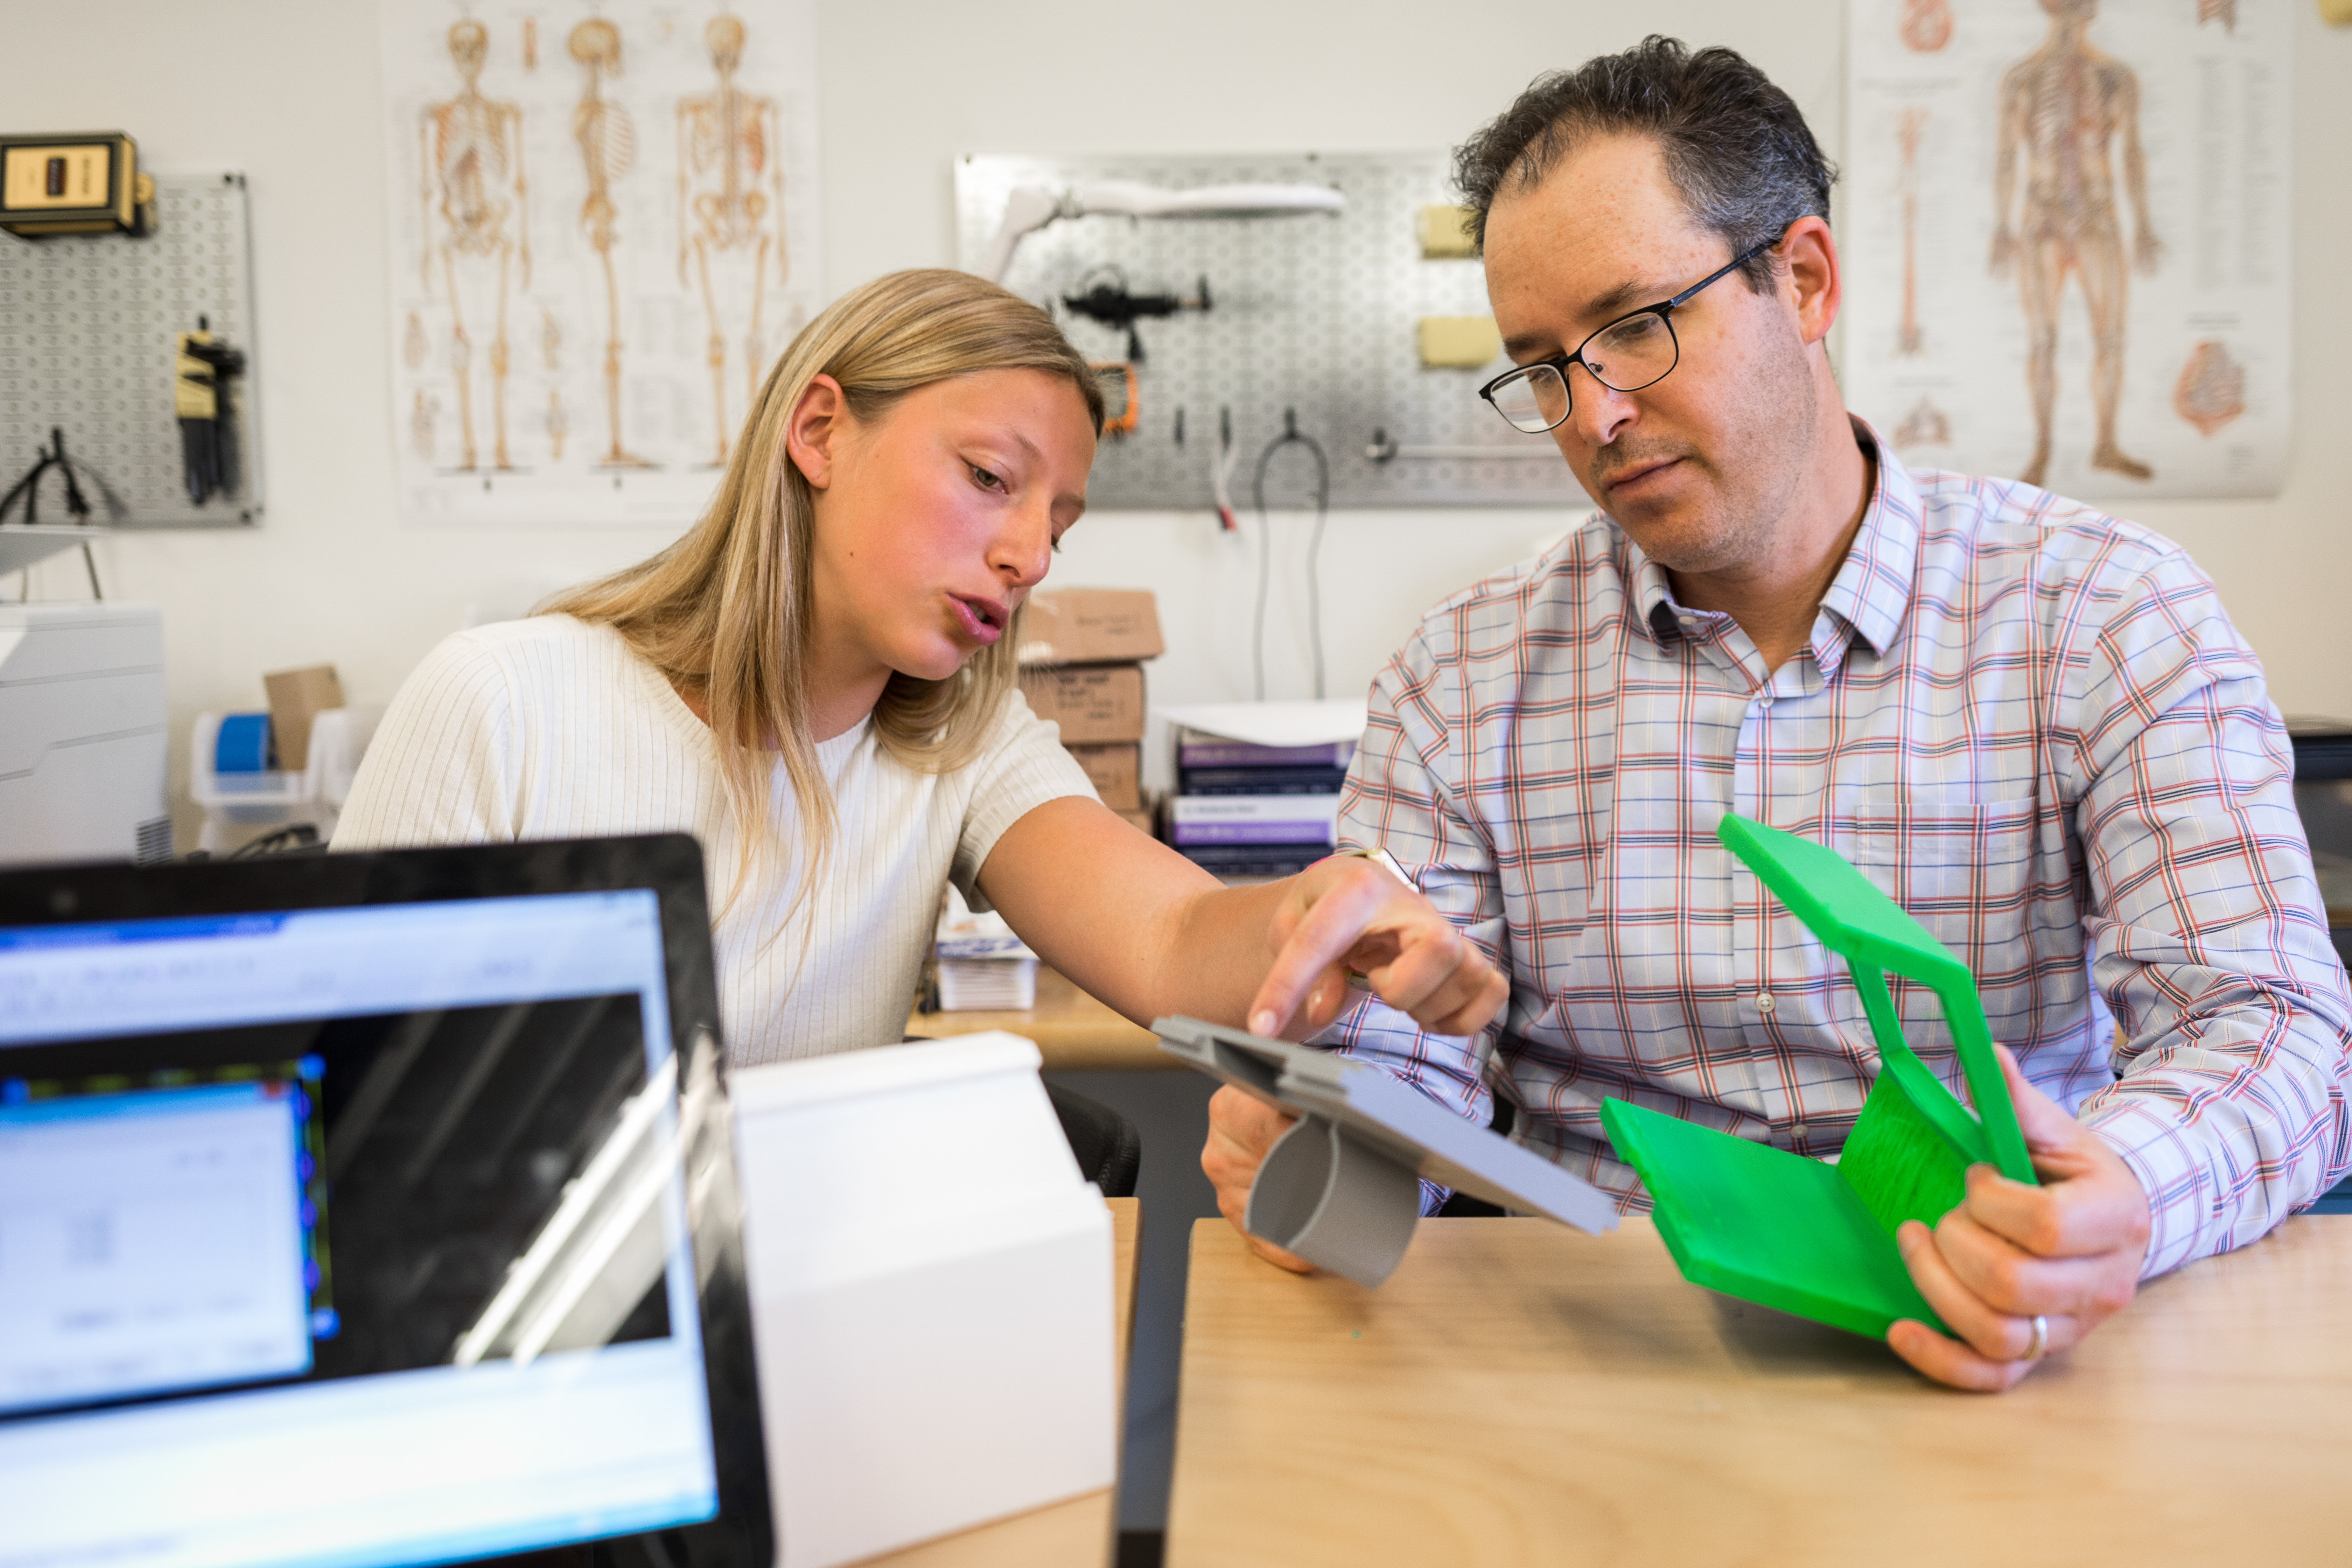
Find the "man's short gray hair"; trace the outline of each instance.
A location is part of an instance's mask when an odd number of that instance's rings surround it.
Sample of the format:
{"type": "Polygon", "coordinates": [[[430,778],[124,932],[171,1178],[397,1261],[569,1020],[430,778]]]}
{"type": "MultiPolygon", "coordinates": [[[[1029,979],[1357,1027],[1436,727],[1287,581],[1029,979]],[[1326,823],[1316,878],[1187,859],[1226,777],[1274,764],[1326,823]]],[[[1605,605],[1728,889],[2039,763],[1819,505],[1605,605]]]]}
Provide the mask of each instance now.
{"type": "MultiPolygon", "coordinates": [[[[1678,39],[1654,35],[1622,53],[1597,57],[1575,69],[1541,75],[1500,115],[1455,151],[1455,181],[1473,211],[1471,233],[1482,251],[1491,204],[1505,187],[1532,190],[1581,139],[1615,134],[1642,134],[1658,142],[1668,176],[1696,220],[1723,237],[1734,256],[1773,239],[1801,216],[1829,216],[1830,190],[1837,176],[1793,101],[1738,52],[1718,46],[1692,52],[1678,39]]],[[[1774,260],[1768,254],[1742,268],[1752,290],[1770,287],[1774,260]]]]}

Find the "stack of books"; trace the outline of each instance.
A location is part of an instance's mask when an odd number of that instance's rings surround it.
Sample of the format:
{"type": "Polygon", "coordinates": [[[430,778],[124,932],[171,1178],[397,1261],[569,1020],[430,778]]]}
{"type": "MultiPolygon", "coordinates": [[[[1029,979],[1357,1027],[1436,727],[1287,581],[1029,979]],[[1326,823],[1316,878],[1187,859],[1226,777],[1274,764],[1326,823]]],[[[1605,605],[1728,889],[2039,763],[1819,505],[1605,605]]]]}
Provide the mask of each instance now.
{"type": "Polygon", "coordinates": [[[950,888],[935,933],[934,967],[938,1010],[1025,1010],[1034,1006],[1039,960],[995,911],[974,915],[950,888]]]}
{"type": "Polygon", "coordinates": [[[1356,743],[1351,740],[1310,745],[1274,746],[1242,742],[1186,729],[1178,730],[1178,788],[1169,813],[1169,841],[1184,856],[1221,877],[1276,877],[1294,874],[1336,848],[1339,797],[1356,743]]]}

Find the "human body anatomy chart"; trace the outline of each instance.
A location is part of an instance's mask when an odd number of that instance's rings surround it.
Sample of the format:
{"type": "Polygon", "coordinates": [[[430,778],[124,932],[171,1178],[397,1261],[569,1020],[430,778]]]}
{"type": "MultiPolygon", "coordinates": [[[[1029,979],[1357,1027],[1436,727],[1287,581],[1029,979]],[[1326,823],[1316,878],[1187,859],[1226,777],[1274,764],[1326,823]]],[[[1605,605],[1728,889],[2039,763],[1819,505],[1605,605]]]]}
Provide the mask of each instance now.
{"type": "Polygon", "coordinates": [[[2285,0],[1987,0],[1958,8],[1939,0],[1857,0],[1849,7],[1850,144],[1842,195],[1847,296],[1843,370],[1848,397],[1913,464],[2026,480],[2084,500],[2276,494],[2290,437],[2290,21],[2285,0]]]}
{"type": "Polygon", "coordinates": [[[819,306],[813,0],[753,0],[728,6],[632,3],[550,8],[525,3],[383,0],[389,123],[394,417],[404,518],[428,523],[691,522],[708,500],[735,435],[775,357],[819,306]]]}

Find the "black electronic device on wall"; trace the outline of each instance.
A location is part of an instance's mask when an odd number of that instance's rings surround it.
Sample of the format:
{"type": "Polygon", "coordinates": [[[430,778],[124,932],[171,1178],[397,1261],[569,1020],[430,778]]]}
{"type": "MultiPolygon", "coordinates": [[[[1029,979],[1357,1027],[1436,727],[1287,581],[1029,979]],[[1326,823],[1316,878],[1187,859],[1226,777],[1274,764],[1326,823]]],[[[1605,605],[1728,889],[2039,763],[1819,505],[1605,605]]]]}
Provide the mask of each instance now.
{"type": "Polygon", "coordinates": [[[0,137],[0,227],[26,239],[69,234],[144,233],[146,210],[153,201],[152,180],[138,172],[134,140],[122,132],[83,132],[0,137]]]}

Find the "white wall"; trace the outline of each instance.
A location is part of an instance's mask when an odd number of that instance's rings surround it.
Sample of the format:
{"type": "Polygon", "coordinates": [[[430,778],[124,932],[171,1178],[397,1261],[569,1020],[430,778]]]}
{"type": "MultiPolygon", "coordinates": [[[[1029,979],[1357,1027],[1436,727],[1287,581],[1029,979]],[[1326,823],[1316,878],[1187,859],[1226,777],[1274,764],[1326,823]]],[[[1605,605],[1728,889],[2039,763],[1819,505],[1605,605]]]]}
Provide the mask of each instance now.
{"type": "MultiPolygon", "coordinates": [[[[164,605],[176,735],[198,708],[259,703],[261,670],[331,659],[355,700],[386,700],[422,653],[468,613],[512,613],[544,590],[642,556],[667,536],[646,530],[417,531],[395,521],[384,317],[386,241],[376,12],[362,1],[0,0],[7,54],[6,130],[127,129],[152,168],[241,167],[250,176],[270,513],[261,531],[118,539],[100,552],[109,593],[164,605]]],[[[1078,6],[1032,0],[820,0],[828,286],[835,291],[887,268],[952,261],[950,158],[961,151],[1394,149],[1452,145],[1537,73],[1661,30],[1742,48],[1794,94],[1833,153],[1842,144],[1841,8],[1832,1],[1654,0],[1638,11],[1593,0],[1362,0],[1349,5],[1201,0],[1178,7],[1078,6]]],[[[2352,30],[2324,28],[2307,0],[2247,0],[2289,5],[2297,22],[2298,439],[2283,496],[2268,502],[2147,503],[2137,515],[2192,548],[2267,663],[2283,709],[2352,716],[2352,542],[2345,497],[2352,489],[2352,296],[2341,285],[2352,220],[2334,157],[2352,138],[2352,30]]],[[[1426,604],[1524,553],[1568,516],[1517,510],[1339,514],[1330,521],[1322,570],[1333,690],[1359,690],[1426,604]]],[[[1161,700],[1246,697],[1254,541],[1219,536],[1207,514],[1105,514],[1074,532],[1055,580],[1158,589],[1171,647],[1152,676],[1161,700]]],[[[1307,670],[1293,570],[1268,633],[1274,695],[1303,694],[1307,670]]],[[[78,559],[36,571],[37,596],[81,594],[78,559]]],[[[1296,557],[1304,527],[1278,521],[1279,555],[1296,557]]]]}

